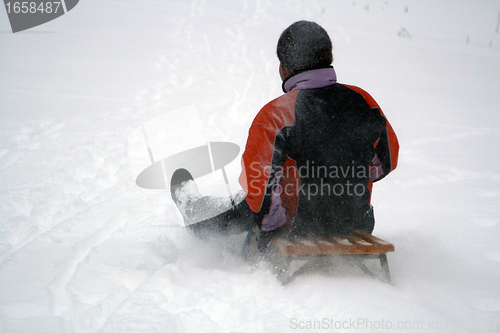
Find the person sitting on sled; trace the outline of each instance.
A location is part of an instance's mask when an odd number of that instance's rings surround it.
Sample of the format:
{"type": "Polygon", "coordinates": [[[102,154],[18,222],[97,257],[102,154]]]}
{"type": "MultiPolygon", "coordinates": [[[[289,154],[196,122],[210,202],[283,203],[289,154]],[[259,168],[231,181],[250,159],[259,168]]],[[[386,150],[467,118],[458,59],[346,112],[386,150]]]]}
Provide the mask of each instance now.
{"type": "MultiPolygon", "coordinates": [[[[332,43],[326,31],[317,23],[306,21],[298,21],[289,26],[280,36],[277,47],[277,53],[280,63],[279,68],[284,94],[265,105],[256,116],[250,128],[246,145],[242,158],[242,170],[239,180],[244,192],[234,207],[215,217],[191,225],[194,230],[211,230],[216,233],[242,232],[256,226],[259,230],[259,248],[264,250],[271,239],[286,232],[292,236],[328,236],[349,234],[358,229],[372,233],[374,226],[373,208],[370,203],[373,183],[383,178],[397,167],[399,144],[394,131],[374,99],[361,88],[339,83],[332,65],[332,43]]],[[[191,178],[182,170],[177,178],[174,173],[172,184],[176,186],[191,178]]],[[[201,200],[193,200],[189,206],[191,214],[196,216],[196,202],[201,200]]],[[[180,206],[179,199],[173,194],[174,201],[180,206]]]]}

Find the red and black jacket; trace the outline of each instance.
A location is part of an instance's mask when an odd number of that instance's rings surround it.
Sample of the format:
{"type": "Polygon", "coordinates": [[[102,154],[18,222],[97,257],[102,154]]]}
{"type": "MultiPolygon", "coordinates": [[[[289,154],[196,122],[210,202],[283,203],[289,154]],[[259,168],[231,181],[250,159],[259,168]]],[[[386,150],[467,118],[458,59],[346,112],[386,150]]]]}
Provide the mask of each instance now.
{"type": "Polygon", "coordinates": [[[397,167],[399,144],[394,131],[374,99],[361,88],[337,83],[333,68],[306,72],[296,75],[284,85],[290,91],[264,106],[256,117],[250,129],[247,143],[242,159],[242,171],[240,183],[247,194],[246,199],[262,231],[272,230],[293,219],[291,227],[293,232],[300,235],[317,234],[325,235],[342,233],[369,209],[373,182],[380,180],[397,167]]]}

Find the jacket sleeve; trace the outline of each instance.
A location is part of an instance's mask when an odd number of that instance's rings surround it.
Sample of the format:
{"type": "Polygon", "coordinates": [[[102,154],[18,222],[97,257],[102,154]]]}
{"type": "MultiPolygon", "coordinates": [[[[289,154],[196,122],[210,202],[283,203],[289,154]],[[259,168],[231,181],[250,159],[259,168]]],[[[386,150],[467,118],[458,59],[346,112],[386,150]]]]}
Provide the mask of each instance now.
{"type": "Polygon", "coordinates": [[[283,129],[294,124],[294,103],[298,91],[293,91],[282,96],[263,107],[254,120],[250,129],[245,150],[242,157],[242,171],[239,180],[243,190],[247,193],[246,200],[254,214],[257,223],[263,231],[272,230],[286,223],[287,217],[287,209],[293,209],[295,200],[288,198],[281,199],[284,195],[296,196],[296,191],[293,187],[293,180],[289,178],[295,176],[293,172],[287,172],[288,166],[294,167],[294,163],[285,155],[284,146],[283,129]],[[287,187],[283,188],[284,183],[287,187]]]}
{"type": "MultiPolygon", "coordinates": [[[[386,126],[375,146],[375,156],[370,166],[371,172],[371,178],[373,182],[375,182],[383,178],[397,167],[399,148],[399,144],[395,133],[390,124],[386,118],[386,126]]],[[[382,111],[379,112],[383,115],[382,111]]]]}
{"type": "Polygon", "coordinates": [[[375,145],[375,156],[370,166],[372,182],[375,182],[383,178],[397,167],[399,152],[399,143],[396,135],[391,125],[375,100],[365,91],[359,87],[351,86],[347,86],[361,95],[372,109],[377,109],[385,119],[386,125],[375,145]]]}

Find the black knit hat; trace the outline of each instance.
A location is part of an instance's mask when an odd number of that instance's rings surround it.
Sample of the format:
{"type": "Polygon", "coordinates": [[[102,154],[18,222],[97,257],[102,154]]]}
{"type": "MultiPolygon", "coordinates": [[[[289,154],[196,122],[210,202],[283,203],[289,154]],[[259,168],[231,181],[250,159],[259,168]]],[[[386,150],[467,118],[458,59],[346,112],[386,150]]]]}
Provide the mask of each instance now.
{"type": "Polygon", "coordinates": [[[279,39],[277,47],[277,55],[282,65],[288,70],[297,73],[302,71],[329,67],[333,61],[332,50],[332,43],[326,31],[321,26],[314,22],[306,21],[297,21],[284,30],[279,39]]]}

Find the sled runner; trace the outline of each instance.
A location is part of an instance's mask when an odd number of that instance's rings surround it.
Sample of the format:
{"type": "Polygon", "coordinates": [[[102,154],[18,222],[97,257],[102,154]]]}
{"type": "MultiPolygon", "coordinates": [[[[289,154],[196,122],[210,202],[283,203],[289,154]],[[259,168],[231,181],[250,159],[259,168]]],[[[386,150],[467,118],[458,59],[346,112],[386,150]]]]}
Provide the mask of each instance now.
{"type": "Polygon", "coordinates": [[[348,236],[324,238],[299,238],[291,239],[279,238],[274,240],[272,244],[279,257],[272,260],[276,270],[277,277],[284,285],[293,280],[296,276],[314,268],[323,266],[328,263],[326,259],[330,256],[348,256],[365,273],[373,277],[377,277],[384,282],[392,283],[386,253],[394,251],[394,245],[363,231],[358,230],[353,234],[348,236]],[[382,274],[376,274],[365,265],[364,259],[373,259],[380,260],[382,270],[382,274]],[[306,260],[306,263],[301,267],[293,272],[290,266],[293,260],[306,260]]]}

